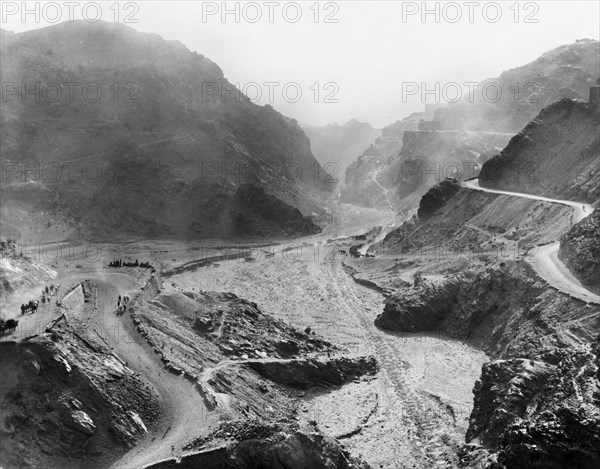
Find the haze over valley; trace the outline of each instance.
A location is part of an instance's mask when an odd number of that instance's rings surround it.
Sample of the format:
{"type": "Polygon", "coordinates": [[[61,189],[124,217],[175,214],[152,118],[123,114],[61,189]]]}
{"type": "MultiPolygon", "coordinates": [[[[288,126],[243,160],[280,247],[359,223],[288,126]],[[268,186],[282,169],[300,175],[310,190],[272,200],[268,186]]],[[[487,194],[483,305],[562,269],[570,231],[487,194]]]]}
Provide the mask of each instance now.
{"type": "Polygon", "coordinates": [[[467,4],[442,2],[321,2],[281,6],[268,21],[267,4],[226,2],[120,2],[100,5],[95,22],[86,7],[68,19],[64,4],[6,2],[2,4],[0,135],[0,367],[0,468],[238,468],[294,469],[443,468],[600,468],[600,45],[596,2],[518,2],[500,5],[501,18],[491,21],[489,4],[471,20],[452,20],[456,8],[466,15],[467,4]],[[460,99],[448,99],[450,89],[461,92],[460,99]]]}

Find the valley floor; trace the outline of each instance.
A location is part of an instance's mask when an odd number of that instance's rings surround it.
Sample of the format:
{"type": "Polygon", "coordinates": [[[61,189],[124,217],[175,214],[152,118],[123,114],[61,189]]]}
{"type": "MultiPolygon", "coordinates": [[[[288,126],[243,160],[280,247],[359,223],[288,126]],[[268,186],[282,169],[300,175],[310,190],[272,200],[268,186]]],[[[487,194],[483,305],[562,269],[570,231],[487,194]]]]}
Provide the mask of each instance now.
{"type": "MultiPolygon", "coordinates": [[[[128,314],[115,316],[117,294],[135,294],[143,283],[148,272],[137,273],[132,269],[119,271],[105,267],[115,256],[108,253],[136,250],[133,256],[121,256],[151,262],[164,272],[165,288],[174,290],[231,292],[257,304],[262,311],[301,329],[309,328],[327,340],[345,347],[350,354],[373,354],[377,359],[382,369],[376,380],[356,381],[340,388],[301,393],[302,420],[315,420],[324,431],[338,437],[351,452],[362,455],[373,467],[392,468],[457,466],[457,450],[463,443],[473,402],[473,386],[488,358],[481,350],[439,334],[387,333],[375,327],[374,320],[382,312],[385,298],[381,292],[358,283],[350,275],[349,258],[339,252],[353,242],[349,236],[364,233],[374,226],[386,226],[393,217],[393,213],[359,209],[347,205],[341,207],[339,222],[323,234],[278,243],[262,242],[224,243],[218,240],[189,243],[153,240],[133,241],[116,245],[109,243],[95,246],[101,254],[90,259],[81,246],[74,246],[68,257],[58,257],[47,263],[58,275],[50,280],[63,286],[58,298],[72,285],[89,279],[98,286],[97,308],[91,316],[77,318],[90,326],[129,366],[148,380],[162,398],[165,417],[157,428],[113,466],[118,467],[139,467],[168,457],[181,456],[186,443],[205,432],[215,421],[200,395],[189,382],[166,371],[145,340],[135,330],[128,314]]],[[[54,319],[53,308],[43,304],[37,314],[20,317],[19,330],[2,340],[19,339],[42,330],[54,319]]],[[[41,285],[24,287],[10,298],[8,309],[14,317],[20,303],[39,296],[41,285]]],[[[552,257],[547,248],[539,251],[541,269],[552,270],[547,263],[552,257]]]]}
{"type": "MultiPolygon", "coordinates": [[[[484,353],[462,343],[442,336],[386,333],[376,328],[372,323],[383,307],[384,296],[355,282],[344,268],[345,257],[339,254],[337,244],[326,239],[363,233],[375,225],[385,225],[391,217],[390,213],[344,206],[339,223],[328,233],[274,245],[255,244],[227,246],[217,243],[184,243],[153,241],[137,242],[135,257],[153,262],[167,270],[183,265],[191,266],[164,278],[166,288],[231,292],[258,304],[263,311],[303,329],[309,327],[324,338],[347,348],[350,353],[370,353],[378,358],[382,371],[374,381],[352,383],[339,389],[307,392],[303,399],[303,419],[315,420],[324,431],[339,437],[354,454],[361,454],[374,467],[428,467],[437,462],[455,463],[454,449],[463,442],[472,402],[472,387],[486,358],[484,353]],[[242,258],[227,260],[227,254],[242,249],[245,254],[242,258]]],[[[88,279],[98,287],[97,309],[91,317],[80,317],[131,367],[149,380],[165,403],[165,417],[159,428],[116,463],[114,467],[138,467],[160,459],[181,454],[184,444],[207,429],[211,419],[200,396],[188,382],[167,372],[144,340],[133,328],[127,315],[115,316],[116,295],[135,292],[143,282],[143,275],[106,268],[111,250],[122,248],[108,244],[98,247],[102,254],[91,259],[83,254],[54,259],[51,264],[58,274],[51,282],[63,285],[57,299],[62,297],[69,286],[88,279]]],[[[19,330],[2,340],[17,339],[40,332],[54,319],[52,307],[43,304],[37,314],[21,316],[19,330]]],[[[20,291],[12,297],[8,310],[16,313],[21,300],[39,296],[41,285],[20,291]]],[[[84,249],[75,246],[71,253],[84,253],[84,249]]]]}
{"type": "Polygon", "coordinates": [[[284,248],[268,260],[256,261],[232,260],[221,262],[204,270],[176,275],[168,279],[183,290],[229,291],[255,302],[265,311],[302,329],[309,327],[324,338],[348,348],[351,352],[375,354],[383,370],[378,380],[369,383],[351,384],[330,392],[310,394],[304,404],[305,418],[316,420],[323,429],[337,436],[359,430],[357,434],[344,439],[353,451],[361,454],[374,467],[429,467],[437,462],[455,462],[452,447],[462,445],[472,405],[472,388],[486,359],[485,353],[463,343],[439,335],[388,333],[374,327],[374,319],[383,309],[383,294],[356,283],[343,267],[344,257],[328,249],[325,242],[314,244],[297,247],[285,254],[284,248]],[[326,255],[315,258],[318,251],[326,255]]]}

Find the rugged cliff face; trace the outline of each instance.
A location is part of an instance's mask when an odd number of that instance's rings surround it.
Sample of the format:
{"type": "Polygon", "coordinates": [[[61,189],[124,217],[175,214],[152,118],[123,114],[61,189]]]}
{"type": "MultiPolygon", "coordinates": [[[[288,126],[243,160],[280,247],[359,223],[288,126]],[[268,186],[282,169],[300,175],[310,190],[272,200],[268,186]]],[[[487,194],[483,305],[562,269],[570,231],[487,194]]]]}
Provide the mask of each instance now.
{"type": "Polygon", "coordinates": [[[591,468],[600,465],[600,436],[599,351],[600,342],[597,340],[588,346],[557,350],[544,361],[519,359],[495,361],[483,367],[481,380],[475,387],[475,404],[467,437],[468,441],[476,438],[493,448],[499,448],[498,461],[506,467],[517,468],[544,467],[551,468],[574,467],[591,468]]]}
{"type": "Polygon", "coordinates": [[[0,348],[0,357],[3,373],[3,384],[0,389],[2,406],[2,432],[0,460],[3,467],[38,467],[47,466],[75,468],[85,465],[89,467],[103,467],[115,460],[147,433],[147,428],[161,416],[156,395],[151,386],[132,370],[105,345],[82,327],[65,325],[62,321],[50,331],[19,345],[4,342],[0,348]]]}
{"type": "Polygon", "coordinates": [[[418,192],[422,194],[428,189],[448,177],[454,177],[460,180],[467,179],[477,176],[482,164],[503,148],[509,140],[509,135],[491,132],[437,131],[407,131],[404,135],[402,147],[398,159],[391,168],[396,170],[395,177],[391,177],[396,189],[395,195],[399,200],[413,192],[418,192]]]}
{"type": "Polygon", "coordinates": [[[480,266],[474,261],[474,266],[463,273],[446,275],[442,277],[425,275],[413,286],[404,288],[388,297],[383,313],[376,320],[376,325],[386,329],[413,332],[440,330],[454,337],[476,343],[494,357],[536,356],[543,350],[577,344],[595,337],[595,331],[600,325],[599,320],[592,315],[600,311],[600,306],[590,305],[550,289],[524,261],[503,261],[488,267],[480,266]],[[572,320],[572,326],[567,329],[561,323],[572,320]]]}
{"type": "MultiPolygon", "coordinates": [[[[495,360],[483,366],[481,377],[474,387],[474,404],[466,436],[467,441],[491,450],[498,462],[512,468],[547,467],[596,467],[600,461],[600,429],[598,355],[599,306],[584,303],[551,289],[524,262],[501,262],[489,267],[472,267],[466,272],[455,275],[416,276],[414,286],[404,288],[388,298],[384,311],[376,320],[377,326],[396,331],[421,332],[442,331],[453,337],[479,345],[495,360]]],[[[467,467],[496,467],[484,464],[467,467]]]]}
{"type": "MultiPolygon", "coordinates": [[[[216,64],[176,42],[164,40],[157,35],[141,33],[119,24],[75,22],[18,34],[5,34],[1,44],[2,82],[8,84],[0,115],[3,174],[2,189],[2,220],[7,227],[19,217],[23,231],[6,235],[22,239],[25,235],[65,237],[93,232],[97,236],[123,233],[183,237],[204,235],[195,227],[214,222],[214,206],[228,205],[240,184],[251,184],[308,215],[319,212],[333,185],[324,181],[325,173],[310,151],[310,141],[298,125],[269,106],[256,106],[229,84],[216,64]],[[58,224],[62,229],[49,229],[58,224]]],[[[219,236],[235,235],[235,212],[224,211],[219,236]]]]}
{"type": "Polygon", "coordinates": [[[525,192],[553,198],[562,198],[584,202],[593,203],[600,198],[600,136],[597,131],[600,124],[600,108],[592,104],[574,101],[565,99],[548,106],[516,136],[512,138],[504,150],[484,164],[478,179],[482,186],[517,192],[525,192]]]}
{"type": "Polygon", "coordinates": [[[559,250],[559,259],[563,261],[570,271],[583,282],[598,288],[600,287],[600,210],[596,209],[593,213],[577,224],[562,237],[559,250]]]}

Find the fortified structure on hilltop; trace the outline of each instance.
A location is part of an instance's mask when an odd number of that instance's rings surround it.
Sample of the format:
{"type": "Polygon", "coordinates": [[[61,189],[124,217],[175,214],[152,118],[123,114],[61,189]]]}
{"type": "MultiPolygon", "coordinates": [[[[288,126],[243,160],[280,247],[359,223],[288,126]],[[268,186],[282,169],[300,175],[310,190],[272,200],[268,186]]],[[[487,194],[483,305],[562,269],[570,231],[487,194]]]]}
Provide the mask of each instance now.
{"type": "Polygon", "coordinates": [[[597,81],[595,86],[590,87],[589,100],[590,103],[594,103],[598,106],[600,106],[600,77],[597,81]]]}

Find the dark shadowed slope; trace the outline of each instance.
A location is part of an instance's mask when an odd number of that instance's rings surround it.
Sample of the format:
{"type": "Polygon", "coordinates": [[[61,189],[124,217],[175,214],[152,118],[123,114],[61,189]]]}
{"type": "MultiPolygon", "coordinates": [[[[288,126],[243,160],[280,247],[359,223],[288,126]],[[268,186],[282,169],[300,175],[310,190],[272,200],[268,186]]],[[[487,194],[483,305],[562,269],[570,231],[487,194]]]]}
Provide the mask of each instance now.
{"type": "MultiPolygon", "coordinates": [[[[312,154],[308,138],[294,120],[286,118],[271,107],[254,105],[228,82],[217,65],[177,41],[167,41],[154,34],[141,33],[119,24],[74,22],[18,34],[3,33],[1,48],[1,82],[15,85],[8,90],[0,117],[4,196],[2,219],[6,227],[20,219],[30,226],[20,236],[41,225],[37,235],[63,237],[69,234],[93,232],[97,236],[123,233],[162,236],[205,236],[207,231],[196,227],[211,224],[218,226],[209,235],[234,235],[235,210],[228,210],[237,188],[245,182],[256,186],[307,215],[318,214],[331,187],[319,176],[325,174],[312,154]]],[[[286,228],[271,229],[271,234],[282,234],[286,228]]],[[[296,225],[309,225],[308,220],[298,219],[296,225]]]]}

